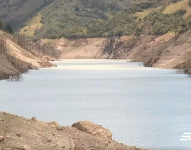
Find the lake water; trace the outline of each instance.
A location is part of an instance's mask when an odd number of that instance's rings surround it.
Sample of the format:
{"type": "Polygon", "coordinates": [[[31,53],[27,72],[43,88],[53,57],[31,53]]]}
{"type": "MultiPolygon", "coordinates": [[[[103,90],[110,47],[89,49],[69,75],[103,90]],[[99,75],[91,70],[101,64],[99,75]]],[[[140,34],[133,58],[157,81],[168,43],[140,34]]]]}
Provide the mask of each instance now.
{"type": "Polygon", "coordinates": [[[156,150],[191,150],[191,141],[179,141],[184,132],[191,132],[191,79],[183,74],[178,74],[176,70],[169,70],[149,68],[142,67],[142,63],[134,63],[123,60],[64,60],[59,62],[53,62],[58,64],[58,68],[49,68],[30,71],[30,73],[23,75],[23,81],[19,82],[0,81],[0,110],[15,114],[29,118],[36,116],[38,120],[49,121],[57,121],[60,125],[69,126],[78,121],[83,120],[88,120],[101,125],[111,130],[113,134],[113,138],[118,141],[129,145],[156,150]]]}

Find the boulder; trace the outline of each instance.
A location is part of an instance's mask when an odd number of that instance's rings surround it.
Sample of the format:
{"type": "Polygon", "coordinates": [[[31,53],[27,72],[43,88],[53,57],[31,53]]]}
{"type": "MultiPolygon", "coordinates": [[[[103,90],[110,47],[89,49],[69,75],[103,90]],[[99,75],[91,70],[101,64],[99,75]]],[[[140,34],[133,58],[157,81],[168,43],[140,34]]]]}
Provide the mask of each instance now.
{"type": "Polygon", "coordinates": [[[38,121],[36,117],[32,117],[31,120],[34,121],[38,121]]]}
{"type": "Polygon", "coordinates": [[[100,125],[97,125],[88,121],[82,121],[78,122],[72,125],[72,127],[74,127],[81,131],[83,131],[83,132],[91,134],[97,137],[101,137],[106,139],[108,140],[112,140],[112,134],[110,130],[104,128],[100,125]]]}
{"type": "Polygon", "coordinates": [[[58,123],[55,121],[51,122],[50,122],[47,124],[58,129],[60,127],[58,123]]]}
{"type": "Polygon", "coordinates": [[[0,136],[0,142],[1,144],[4,140],[4,137],[2,136],[0,136]]]}

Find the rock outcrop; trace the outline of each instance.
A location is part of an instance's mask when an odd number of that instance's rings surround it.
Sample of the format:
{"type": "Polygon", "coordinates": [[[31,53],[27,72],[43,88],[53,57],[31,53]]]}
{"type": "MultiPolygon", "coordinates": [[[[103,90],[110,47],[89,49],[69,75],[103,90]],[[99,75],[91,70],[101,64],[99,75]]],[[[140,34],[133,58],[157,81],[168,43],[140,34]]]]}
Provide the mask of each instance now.
{"type": "Polygon", "coordinates": [[[111,131],[108,131],[110,130],[104,128],[100,125],[97,125],[88,121],[82,121],[78,122],[72,125],[72,127],[74,127],[81,131],[83,131],[83,132],[91,134],[97,137],[101,137],[106,139],[108,140],[112,140],[112,135],[111,131]]]}
{"type": "Polygon", "coordinates": [[[87,121],[75,123],[72,127],[65,127],[59,126],[59,124],[55,122],[42,122],[35,119],[31,120],[32,119],[27,119],[10,114],[2,112],[0,112],[0,149],[3,150],[141,150],[141,149],[134,147],[127,146],[116,142],[112,140],[112,135],[110,131],[100,126],[87,121]]]}

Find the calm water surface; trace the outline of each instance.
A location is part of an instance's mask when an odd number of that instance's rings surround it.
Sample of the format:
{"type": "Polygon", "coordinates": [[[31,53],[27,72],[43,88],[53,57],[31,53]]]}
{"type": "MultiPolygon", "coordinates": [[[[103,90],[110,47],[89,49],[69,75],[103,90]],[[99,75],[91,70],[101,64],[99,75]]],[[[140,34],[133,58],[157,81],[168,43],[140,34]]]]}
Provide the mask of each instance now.
{"type": "Polygon", "coordinates": [[[134,63],[123,60],[65,60],[57,63],[58,67],[54,68],[35,70],[23,76],[24,78],[22,82],[18,82],[0,81],[0,110],[30,118],[35,115],[39,120],[49,121],[56,120],[60,125],[69,126],[78,121],[83,120],[88,120],[104,126],[112,131],[114,139],[129,145],[156,150],[191,150],[191,141],[180,141],[183,132],[191,132],[191,78],[188,78],[187,75],[177,74],[175,70],[168,70],[148,68],[144,68],[141,63],[134,63]]]}

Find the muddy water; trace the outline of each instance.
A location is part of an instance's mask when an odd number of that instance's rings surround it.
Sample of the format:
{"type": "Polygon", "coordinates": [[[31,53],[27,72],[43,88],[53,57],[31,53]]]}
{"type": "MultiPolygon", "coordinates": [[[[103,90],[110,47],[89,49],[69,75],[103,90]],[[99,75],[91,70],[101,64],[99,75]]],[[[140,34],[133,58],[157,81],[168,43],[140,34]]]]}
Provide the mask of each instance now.
{"type": "Polygon", "coordinates": [[[89,120],[110,129],[113,133],[113,138],[118,141],[130,145],[157,150],[191,150],[191,141],[180,141],[183,132],[191,132],[191,78],[188,78],[187,75],[179,74],[174,70],[168,70],[148,68],[144,68],[141,63],[133,63],[122,60],[65,60],[61,62],[56,62],[58,67],[54,68],[35,70],[30,73],[23,76],[23,82],[18,82],[0,81],[0,110],[5,111],[30,118],[35,115],[39,120],[50,121],[55,120],[62,125],[68,126],[80,120],[89,120]]]}

